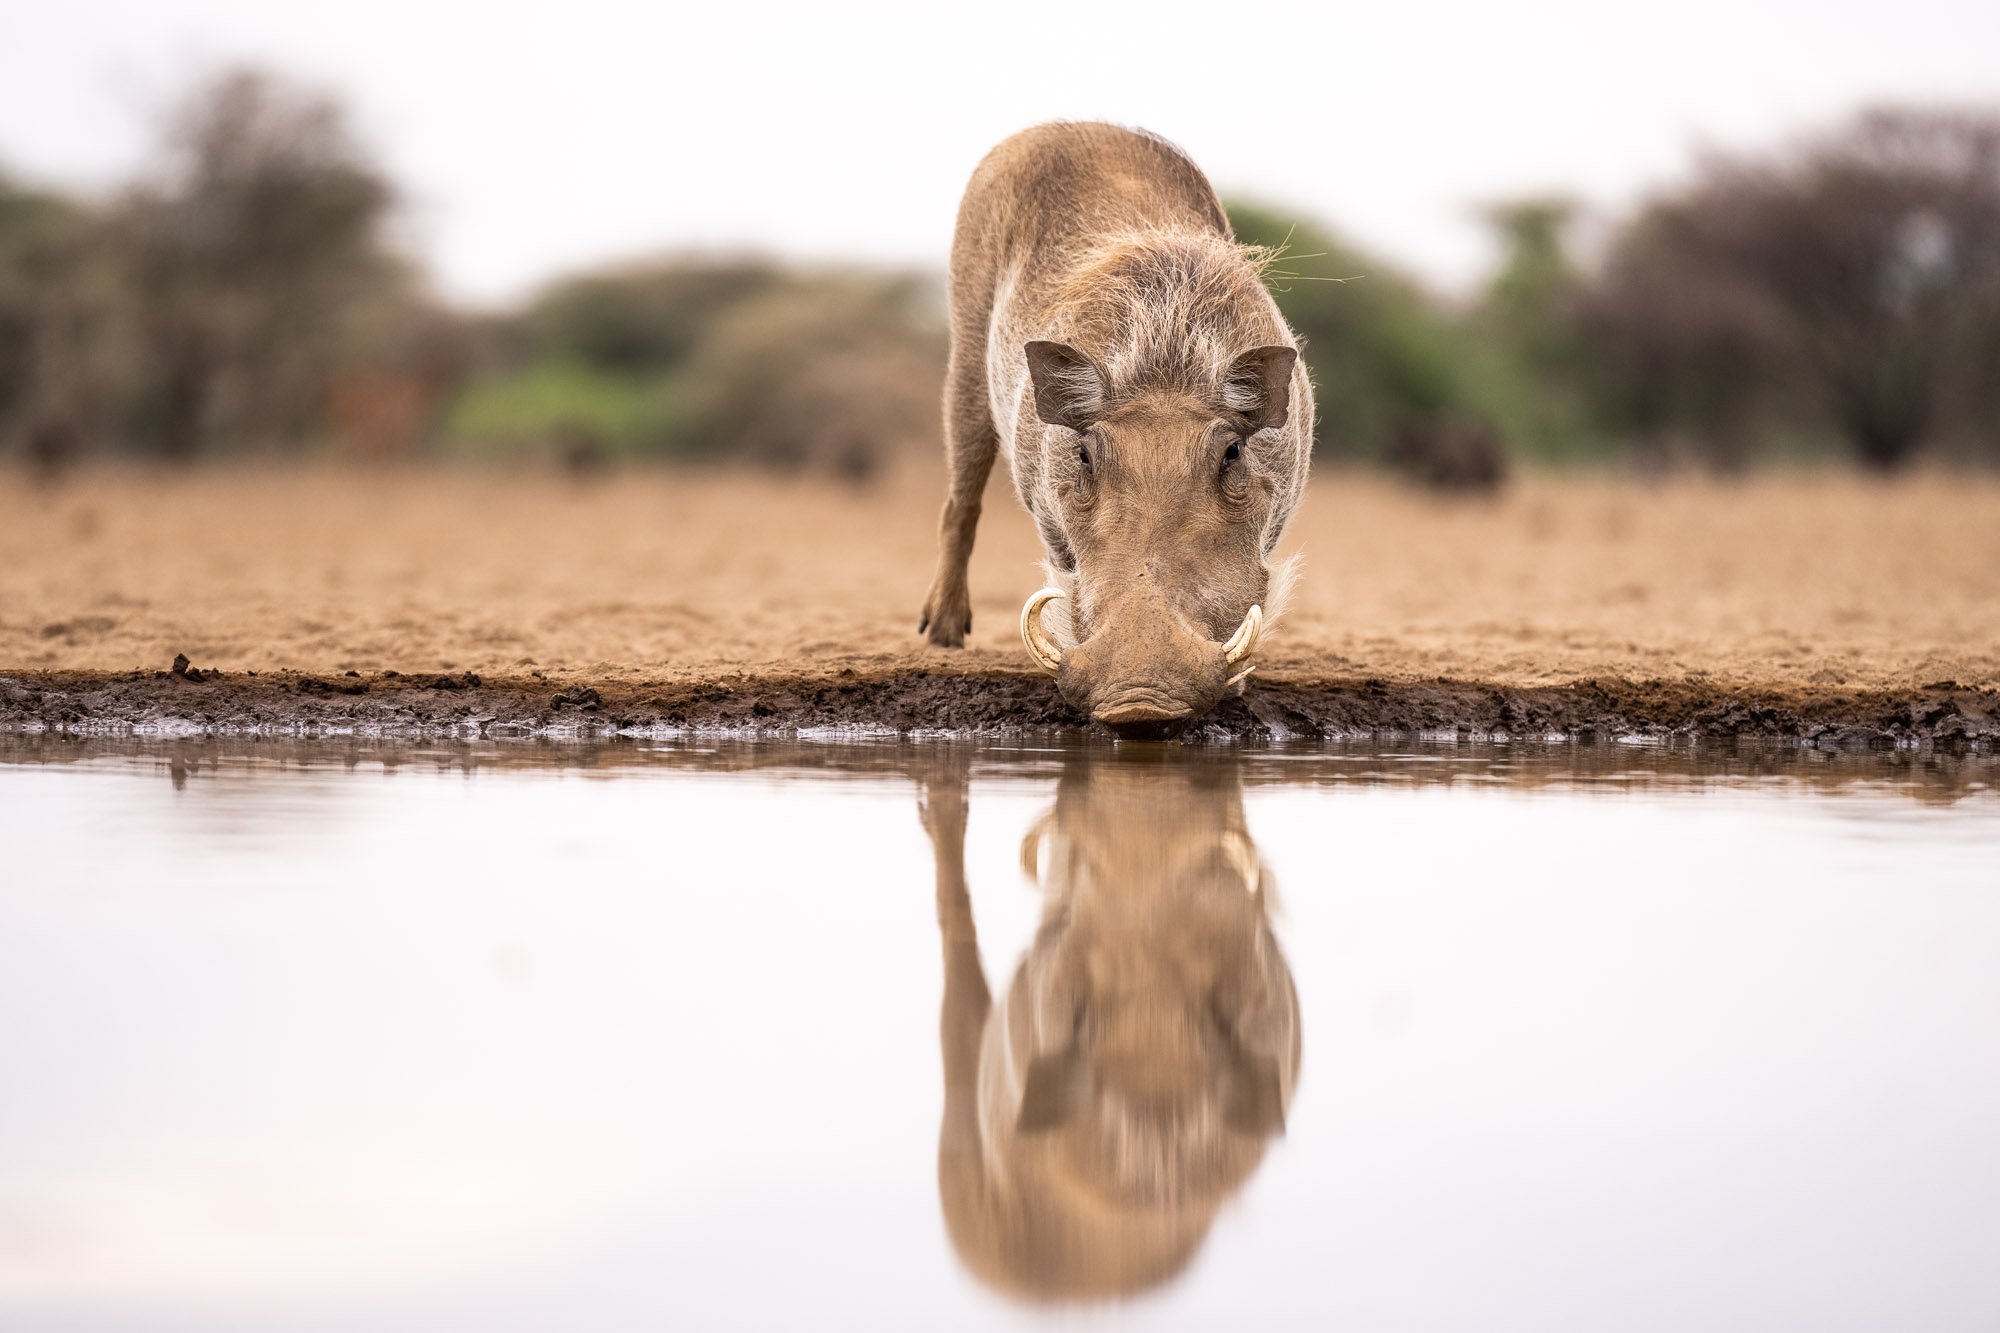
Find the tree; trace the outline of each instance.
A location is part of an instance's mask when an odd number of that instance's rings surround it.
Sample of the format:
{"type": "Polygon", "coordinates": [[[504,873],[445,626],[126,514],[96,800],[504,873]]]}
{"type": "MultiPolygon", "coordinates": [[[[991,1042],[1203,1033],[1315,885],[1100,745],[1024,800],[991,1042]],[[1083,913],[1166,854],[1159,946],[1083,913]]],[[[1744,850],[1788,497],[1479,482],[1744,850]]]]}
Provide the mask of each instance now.
{"type": "Polygon", "coordinates": [[[1527,198],[1486,208],[1485,215],[1501,243],[1502,257],[1479,306],[1481,319],[1505,331],[1504,336],[1520,347],[1522,359],[1538,367],[1566,365],[1575,355],[1574,327],[1565,315],[1580,281],[1568,253],[1567,236],[1576,208],[1561,198],[1527,198]]]}
{"type": "Polygon", "coordinates": [[[1681,209],[1654,205],[1625,227],[1584,298],[1580,322],[1584,337],[1584,372],[1601,416],[1628,435],[1640,458],[1662,461],[1684,448],[1720,471],[1738,471],[1747,464],[1756,441],[1775,427],[1785,387],[1795,381],[1782,319],[1758,291],[1715,262],[1704,236],[1681,209]]]}
{"type": "Polygon", "coordinates": [[[1530,197],[1488,207],[1484,213],[1501,246],[1501,261],[1470,314],[1469,329],[1486,351],[1509,371],[1500,381],[1511,394],[1506,415],[1539,455],[1551,459],[1575,459],[1600,449],[1605,440],[1590,412],[1585,385],[1586,338],[1582,323],[1584,279],[1570,255],[1569,235],[1577,210],[1573,203],[1561,197],[1530,197]]]}
{"type": "Polygon", "coordinates": [[[1864,464],[1881,471],[1904,466],[1927,441],[1956,432],[1992,433],[1992,353],[2000,339],[2000,118],[1960,112],[1875,111],[1787,156],[1765,161],[1717,159],[1687,191],[1651,203],[1619,235],[1592,305],[1618,397],[1636,424],[1672,419],[1725,434],[1758,415],[1796,416],[1801,402],[1810,403],[1864,464]]]}
{"type": "Polygon", "coordinates": [[[186,457],[217,436],[266,443],[296,442],[315,426],[357,309],[406,278],[381,237],[393,196],[387,180],[356,144],[337,102],[254,71],[236,71],[200,89],[168,119],[165,170],[129,193],[114,212],[119,248],[129,267],[144,365],[134,430],[167,456],[186,457]]]}
{"type": "Polygon", "coordinates": [[[25,187],[0,175],[0,445],[14,444],[41,465],[56,467],[72,460],[97,422],[102,386],[114,380],[119,283],[106,261],[101,223],[86,207],[57,195],[25,187]]]}

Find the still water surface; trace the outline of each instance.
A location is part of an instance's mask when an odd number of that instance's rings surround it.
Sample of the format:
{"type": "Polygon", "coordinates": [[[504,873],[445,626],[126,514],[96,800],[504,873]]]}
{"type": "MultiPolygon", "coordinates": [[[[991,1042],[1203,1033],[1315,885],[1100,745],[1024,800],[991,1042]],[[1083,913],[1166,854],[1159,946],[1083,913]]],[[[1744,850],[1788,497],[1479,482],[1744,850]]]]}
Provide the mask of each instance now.
{"type": "Polygon", "coordinates": [[[1612,749],[1279,753],[858,746],[428,747],[9,741],[0,760],[0,1328],[43,1330],[1212,1327],[1416,1329],[1993,1329],[2000,1326],[2000,822],[1995,763],[1705,758],[1612,749]]]}

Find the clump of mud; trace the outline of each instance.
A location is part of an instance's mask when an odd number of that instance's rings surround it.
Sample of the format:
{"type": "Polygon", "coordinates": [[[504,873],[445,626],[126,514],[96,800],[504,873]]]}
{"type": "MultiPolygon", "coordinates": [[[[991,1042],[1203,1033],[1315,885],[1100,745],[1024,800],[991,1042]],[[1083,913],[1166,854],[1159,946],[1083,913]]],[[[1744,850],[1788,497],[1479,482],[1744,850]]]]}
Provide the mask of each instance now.
{"type": "MultiPolygon", "coordinates": [[[[703,681],[560,683],[535,677],[483,678],[477,675],[230,673],[197,669],[180,657],[171,671],[116,673],[48,672],[0,676],[0,732],[416,737],[462,735],[583,737],[690,732],[782,736],[817,732],[981,736],[1088,730],[1043,676],[1003,671],[963,674],[908,670],[819,674],[742,674],[703,681]]],[[[1464,680],[1279,679],[1261,682],[1216,709],[1184,738],[1193,743],[1455,736],[1466,739],[1621,740],[1769,740],[1827,749],[1918,748],[1963,752],[2000,749],[2000,692],[1962,688],[1946,682],[1911,690],[1776,689],[1756,694],[1698,683],[1599,679],[1554,686],[1502,687],[1464,680]]]]}

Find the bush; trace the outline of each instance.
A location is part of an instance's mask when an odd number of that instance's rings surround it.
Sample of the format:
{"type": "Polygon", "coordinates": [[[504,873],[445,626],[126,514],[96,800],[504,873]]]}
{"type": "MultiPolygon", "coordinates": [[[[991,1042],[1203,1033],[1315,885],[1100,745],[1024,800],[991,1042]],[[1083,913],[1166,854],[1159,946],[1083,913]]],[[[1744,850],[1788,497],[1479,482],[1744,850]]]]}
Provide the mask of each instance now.
{"type": "Polygon", "coordinates": [[[582,447],[613,456],[738,459],[778,470],[811,469],[855,479],[868,478],[896,454],[935,445],[944,357],[941,300],[934,284],[906,275],[859,272],[801,272],[748,262],[683,259],[613,270],[565,281],[537,299],[511,329],[512,358],[507,368],[466,388],[446,423],[454,447],[513,452],[552,448],[568,457],[582,447]]]}
{"type": "Polygon", "coordinates": [[[673,388],[665,378],[616,374],[572,362],[540,364],[476,379],[464,388],[446,416],[445,436],[458,451],[497,457],[539,453],[559,455],[569,462],[592,456],[629,456],[677,452],[684,438],[673,388]]]}
{"type": "Polygon", "coordinates": [[[686,374],[685,452],[726,442],[731,454],[777,469],[811,468],[858,480],[870,476],[894,456],[937,445],[945,343],[934,289],[920,281],[859,275],[826,275],[789,284],[733,309],[702,344],[686,374]]]}
{"type": "Polygon", "coordinates": [[[784,272],[770,263],[754,259],[730,260],[674,259],[608,269],[558,282],[536,297],[518,321],[526,358],[539,361],[573,361],[611,373],[652,374],[686,364],[714,324],[733,305],[774,289],[787,281],[784,272]]]}

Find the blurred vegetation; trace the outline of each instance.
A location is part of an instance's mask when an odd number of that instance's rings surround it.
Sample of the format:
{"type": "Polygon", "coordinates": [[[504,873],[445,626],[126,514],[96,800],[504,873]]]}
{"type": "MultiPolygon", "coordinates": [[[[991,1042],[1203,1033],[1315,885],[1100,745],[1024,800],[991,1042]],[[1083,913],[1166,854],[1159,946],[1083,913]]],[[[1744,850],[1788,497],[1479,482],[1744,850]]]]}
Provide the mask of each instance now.
{"type": "Polygon", "coordinates": [[[393,198],[389,184],[353,140],[336,103],[253,73],[232,73],[202,90],[164,124],[155,171],[106,203],[94,207],[0,184],[0,429],[49,466],[88,445],[182,460],[207,451],[296,447],[326,432],[329,403],[344,367],[362,364],[371,342],[421,321],[415,283],[381,239],[393,198]]]}
{"type": "Polygon", "coordinates": [[[555,443],[580,451],[570,461],[582,462],[607,455],[641,453],[675,437],[674,398],[664,383],[641,376],[611,373],[571,360],[557,360],[479,377],[459,394],[443,426],[442,437],[456,447],[490,451],[534,450],[555,443]]]}
{"type": "MultiPolygon", "coordinates": [[[[391,242],[396,192],[332,99],[265,74],[238,70],[208,82],[162,119],[153,168],[108,199],[70,199],[0,173],[0,451],[53,469],[90,452],[175,459],[320,450],[358,457],[544,457],[582,468],[616,459],[730,460],[864,480],[903,454],[935,452],[944,342],[942,282],[933,274],[796,268],[757,258],[681,256],[558,280],[514,311],[477,315],[441,305],[391,242]]],[[[1448,301],[1318,221],[1247,201],[1228,209],[1240,238],[1275,251],[1267,278],[1305,348],[1317,387],[1322,457],[1388,466],[1427,487],[1476,491],[1499,485],[1512,463],[1740,467],[1781,458],[1847,459],[1883,471],[1923,458],[2000,465],[2000,113],[1877,111],[1767,158],[1710,158],[1689,180],[1604,226],[1605,244],[1585,258],[1573,242],[1581,210],[1561,197],[1508,200],[1486,209],[1499,257],[1481,291],[1448,301]]]]}
{"type": "Polygon", "coordinates": [[[1383,261],[1367,255],[1319,224],[1287,217],[1271,207],[1238,202],[1227,209],[1239,239],[1275,253],[1266,277],[1286,319],[1301,338],[1316,389],[1317,447],[1320,457],[1391,464],[1416,479],[1446,489],[1482,489],[1497,483],[1504,471],[1501,440],[1524,415],[1522,393],[1504,359],[1456,311],[1383,261]]]}
{"type": "Polygon", "coordinates": [[[798,271],[759,261],[687,258],[584,275],[556,284],[503,324],[506,348],[490,368],[467,384],[445,426],[450,447],[491,454],[556,451],[567,462],[583,464],[611,457],[730,458],[780,469],[808,469],[864,481],[894,457],[936,443],[937,400],[946,351],[941,294],[933,283],[903,274],[798,271]]]}
{"type": "Polygon", "coordinates": [[[1580,310],[1592,354],[1580,362],[1606,420],[1656,452],[1680,447],[1722,467],[1737,467],[1778,445],[1837,448],[1870,469],[1903,467],[1925,449],[1967,461],[2000,462],[2000,408],[1995,389],[2000,356],[2000,115],[1879,110],[1776,159],[1712,159],[1689,188],[1655,199],[1622,227],[1580,310]]]}

